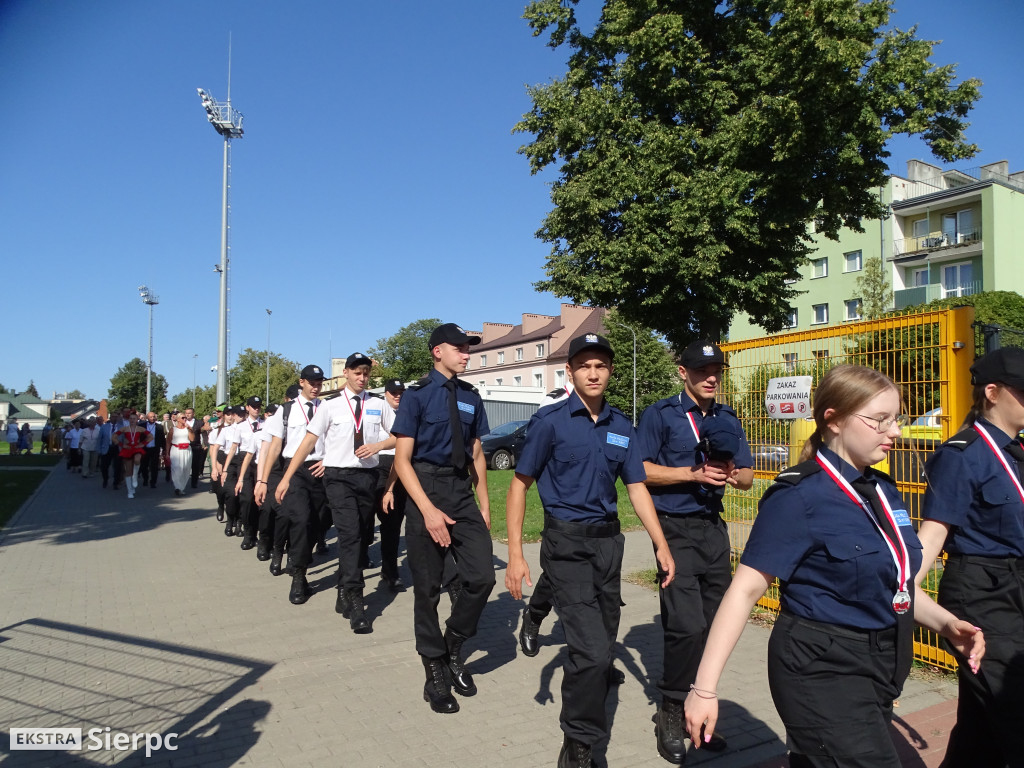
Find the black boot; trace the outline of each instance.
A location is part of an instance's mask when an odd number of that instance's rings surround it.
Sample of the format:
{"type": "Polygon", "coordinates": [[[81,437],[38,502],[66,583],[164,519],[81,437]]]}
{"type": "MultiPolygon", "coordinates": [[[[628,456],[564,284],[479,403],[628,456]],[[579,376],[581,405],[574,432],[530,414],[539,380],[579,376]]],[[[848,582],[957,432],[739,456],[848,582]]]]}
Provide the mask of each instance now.
{"type": "Polygon", "coordinates": [[[223,507],[219,507],[216,514],[216,518],[217,522],[224,522],[225,513],[223,507]]]}
{"type": "Polygon", "coordinates": [[[229,519],[226,524],[224,532],[225,536],[231,537],[234,536],[234,521],[229,519]]]}
{"type": "Polygon", "coordinates": [[[251,550],[255,545],[255,538],[251,526],[246,525],[243,529],[243,540],[240,546],[241,550],[251,550]]]}
{"type": "Polygon", "coordinates": [[[657,748],[660,755],[669,762],[678,765],[683,763],[686,755],[686,746],[684,741],[683,712],[683,703],[665,696],[655,717],[656,729],[657,748]]]}
{"type": "Polygon", "coordinates": [[[557,762],[557,768],[591,768],[592,763],[591,758],[591,747],[583,743],[569,737],[565,736],[561,750],[557,762]]]}
{"type": "Polygon", "coordinates": [[[264,539],[261,538],[257,545],[257,560],[261,561],[261,562],[269,560],[271,556],[269,543],[264,539]]]}
{"type": "Polygon", "coordinates": [[[448,650],[447,665],[453,689],[462,696],[474,696],[478,690],[468,670],[462,657],[462,646],[467,638],[448,628],[445,632],[444,639],[448,650]]]}
{"type": "Polygon", "coordinates": [[[279,576],[282,572],[282,563],[283,553],[278,551],[273,551],[271,554],[270,564],[269,568],[270,572],[273,576],[279,576]]]}
{"type": "Polygon", "coordinates": [[[539,653],[539,642],[538,637],[540,626],[540,621],[534,615],[529,607],[524,609],[522,623],[519,635],[520,646],[523,652],[526,656],[533,657],[539,653]]]}
{"type": "Polygon", "coordinates": [[[434,712],[445,714],[458,712],[460,707],[457,701],[451,693],[450,684],[447,677],[448,669],[443,658],[432,658],[422,657],[426,673],[426,680],[423,696],[424,700],[430,703],[431,708],[434,712]]]}
{"type": "Polygon", "coordinates": [[[292,604],[297,605],[304,604],[309,598],[312,592],[306,579],[306,568],[295,568],[293,572],[291,588],[290,587],[289,599],[292,604]]]}
{"type": "Polygon", "coordinates": [[[350,607],[348,616],[352,631],[357,634],[366,634],[372,632],[372,628],[370,623],[366,616],[363,601],[362,589],[347,589],[350,607]]]}
{"type": "Polygon", "coordinates": [[[351,611],[351,600],[347,591],[343,588],[339,587],[337,596],[335,610],[345,618],[349,618],[351,611]]]}

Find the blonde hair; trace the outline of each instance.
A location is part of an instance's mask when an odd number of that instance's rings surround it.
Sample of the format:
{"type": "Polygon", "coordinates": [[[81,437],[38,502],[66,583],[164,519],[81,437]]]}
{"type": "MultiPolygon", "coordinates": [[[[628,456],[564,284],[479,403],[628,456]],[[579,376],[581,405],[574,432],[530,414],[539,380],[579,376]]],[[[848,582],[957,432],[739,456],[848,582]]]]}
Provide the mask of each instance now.
{"type": "Polygon", "coordinates": [[[831,368],[819,383],[814,393],[812,412],[816,427],[815,431],[805,443],[800,454],[799,462],[810,460],[824,443],[828,427],[824,415],[826,411],[832,410],[831,421],[841,420],[854,413],[875,396],[888,389],[896,392],[902,403],[902,392],[891,378],[877,370],[863,366],[844,364],[831,368]]]}
{"type": "Polygon", "coordinates": [[[984,416],[985,412],[995,405],[988,398],[986,392],[987,384],[977,384],[973,386],[972,395],[972,406],[960,427],[959,431],[969,428],[980,418],[984,416]]]}

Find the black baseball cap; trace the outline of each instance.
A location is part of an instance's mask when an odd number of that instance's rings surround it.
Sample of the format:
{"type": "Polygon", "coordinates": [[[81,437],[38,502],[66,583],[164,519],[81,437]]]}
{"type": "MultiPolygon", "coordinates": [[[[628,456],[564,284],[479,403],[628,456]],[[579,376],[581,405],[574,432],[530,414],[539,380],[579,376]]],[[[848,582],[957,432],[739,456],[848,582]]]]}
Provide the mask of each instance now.
{"type": "Polygon", "coordinates": [[[433,350],[433,348],[442,343],[448,343],[456,346],[464,344],[476,345],[480,343],[481,337],[468,335],[459,325],[452,323],[446,323],[439,326],[433,330],[430,336],[428,344],[429,349],[433,350]]]}
{"type": "Polygon", "coordinates": [[[252,407],[258,409],[262,409],[263,405],[262,400],[259,396],[252,396],[246,400],[246,406],[252,407]]]}
{"type": "Polygon", "coordinates": [[[396,379],[386,380],[384,387],[385,391],[390,394],[396,394],[405,391],[405,384],[401,381],[396,379]]]}
{"type": "MultiPolygon", "coordinates": [[[[297,398],[300,392],[300,388],[298,384],[291,384],[287,389],[285,395],[288,399],[293,400],[297,398]]],[[[315,368],[315,366],[307,366],[307,368],[315,368]]],[[[306,379],[307,381],[311,381],[310,379],[306,379]]]]}
{"type": "Polygon", "coordinates": [[[348,356],[346,360],[345,367],[347,369],[352,369],[364,365],[372,367],[372,359],[359,351],[348,356]]]}
{"type": "Polygon", "coordinates": [[[614,352],[608,340],[604,337],[595,333],[588,333],[574,338],[570,343],[568,353],[568,359],[571,361],[574,356],[587,349],[599,349],[609,356],[610,359],[614,360],[614,352]]]}
{"type": "Polygon", "coordinates": [[[246,417],[247,413],[244,405],[236,405],[231,409],[233,413],[237,416],[242,417],[246,417]]]}
{"type": "Polygon", "coordinates": [[[974,362],[970,369],[972,376],[972,385],[985,385],[991,383],[1001,383],[1020,391],[1024,392],[1024,348],[1011,346],[1007,346],[991,351],[974,362]]]}
{"type": "Polygon", "coordinates": [[[694,369],[711,364],[720,364],[729,367],[724,354],[718,345],[708,340],[699,340],[690,343],[684,350],[680,359],[680,364],[683,368],[694,369]]]}
{"type": "Polygon", "coordinates": [[[300,379],[304,379],[308,381],[323,380],[325,376],[322,369],[318,366],[311,364],[305,366],[300,373],[300,379]]]}
{"type": "Polygon", "coordinates": [[[272,403],[266,407],[266,415],[274,415],[279,407],[277,403],[272,403]]]}

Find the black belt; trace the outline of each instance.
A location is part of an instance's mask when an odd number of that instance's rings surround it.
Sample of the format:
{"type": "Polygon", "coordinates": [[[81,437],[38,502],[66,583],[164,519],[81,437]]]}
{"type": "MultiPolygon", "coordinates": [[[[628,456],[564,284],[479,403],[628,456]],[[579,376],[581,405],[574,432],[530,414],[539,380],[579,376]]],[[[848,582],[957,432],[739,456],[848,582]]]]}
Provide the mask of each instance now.
{"type": "Polygon", "coordinates": [[[1024,558],[1011,556],[999,557],[957,554],[948,554],[946,563],[954,565],[962,565],[966,564],[979,565],[986,567],[1013,570],[1024,567],[1024,558]]]}
{"type": "Polygon", "coordinates": [[[897,629],[893,627],[877,630],[868,630],[812,620],[797,616],[787,611],[783,611],[780,615],[800,626],[828,634],[860,641],[869,642],[896,643],[897,629]]]}
{"type": "Polygon", "coordinates": [[[326,467],[326,469],[341,473],[352,474],[371,472],[376,472],[378,468],[374,467],[369,468],[363,467],[326,467]]]}
{"type": "Polygon", "coordinates": [[[452,476],[467,477],[469,473],[468,467],[460,469],[447,465],[438,465],[423,461],[413,461],[412,464],[415,470],[427,474],[443,476],[452,476]]]}
{"type": "Polygon", "coordinates": [[[721,517],[720,513],[716,511],[706,510],[698,511],[687,513],[670,513],[657,510],[656,511],[659,518],[664,517],[675,519],[696,519],[709,520],[713,521],[721,517]]]}
{"type": "Polygon", "coordinates": [[[561,520],[545,513],[544,520],[544,530],[558,531],[570,534],[594,538],[603,538],[617,536],[620,531],[620,524],[618,520],[605,523],[584,523],[561,520]]]}

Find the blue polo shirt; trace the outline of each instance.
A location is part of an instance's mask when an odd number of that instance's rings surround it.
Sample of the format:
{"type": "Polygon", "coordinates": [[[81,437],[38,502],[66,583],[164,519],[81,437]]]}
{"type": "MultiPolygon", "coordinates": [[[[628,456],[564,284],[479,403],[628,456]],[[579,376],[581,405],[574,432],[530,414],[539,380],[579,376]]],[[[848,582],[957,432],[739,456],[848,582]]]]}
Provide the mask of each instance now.
{"type": "MultiPolygon", "coordinates": [[[[1024,557],[1024,504],[1011,478],[981,435],[961,448],[946,442],[937,448],[925,465],[928,484],[924,499],[923,516],[951,526],[945,547],[948,553],[992,557],[1024,557]]],[[[1004,450],[1014,439],[984,419],[978,419],[1000,450],[1012,470],[1017,471],[1016,461],[1004,450]]]]}
{"type": "Polygon", "coordinates": [[[546,513],[565,521],[591,524],[612,522],[617,519],[617,498],[616,481],[620,476],[625,484],[644,482],[646,476],[631,423],[622,412],[604,402],[596,423],[575,392],[567,398],[538,411],[530,421],[523,450],[515,469],[515,473],[536,479],[538,491],[546,513]]]}
{"type": "MultiPolygon", "coordinates": [[[[433,368],[422,385],[414,385],[408,388],[403,396],[391,433],[414,438],[414,444],[412,460],[425,462],[439,466],[451,466],[452,438],[449,423],[449,391],[443,387],[449,379],[433,368]]],[[[473,440],[488,434],[489,428],[481,397],[470,385],[459,380],[456,392],[465,449],[467,454],[466,467],[472,464],[473,440]]]]}
{"type": "MultiPolygon", "coordinates": [[[[757,516],[741,559],[743,564],[779,578],[781,583],[780,600],[783,609],[802,618],[866,630],[884,629],[895,626],[897,616],[891,605],[897,589],[897,569],[884,539],[864,509],[849,498],[825,471],[816,471],[793,485],[777,481],[761,500],[757,516]]],[[[886,476],[868,469],[868,478],[874,478],[891,506],[910,557],[910,583],[922,561],[921,545],[897,488],[886,476]]],[[[859,471],[824,447],[821,452],[848,482],[860,477],[859,471]]]]}
{"type": "MultiPolygon", "coordinates": [[[[694,466],[696,462],[696,449],[699,441],[687,416],[692,414],[698,435],[705,419],[719,418],[732,420],[739,438],[739,449],[733,460],[736,468],[752,467],[753,461],[749,445],[734,411],[731,407],[713,402],[705,417],[700,408],[685,392],[659,401],[646,408],[641,416],[637,430],[643,460],[657,465],[676,468],[694,466]]],[[[649,490],[659,513],[671,515],[683,515],[723,511],[721,496],[700,493],[699,483],[680,483],[666,486],[649,486],[649,490]]]]}

